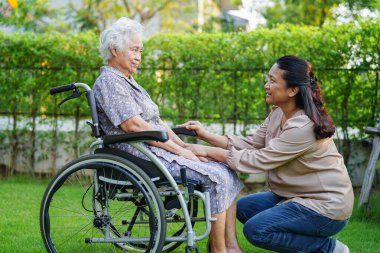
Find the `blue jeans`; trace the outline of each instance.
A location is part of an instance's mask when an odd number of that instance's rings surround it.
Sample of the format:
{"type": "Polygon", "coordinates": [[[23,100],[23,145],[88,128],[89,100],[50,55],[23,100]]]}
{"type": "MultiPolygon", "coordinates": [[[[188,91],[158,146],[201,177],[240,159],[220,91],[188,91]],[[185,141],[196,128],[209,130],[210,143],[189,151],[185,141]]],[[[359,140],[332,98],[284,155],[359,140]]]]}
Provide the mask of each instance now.
{"type": "Polygon", "coordinates": [[[275,205],[285,199],[270,192],[261,192],[244,197],[239,199],[237,203],[237,217],[240,222],[244,224],[244,234],[250,243],[258,247],[278,252],[307,253],[311,252],[326,253],[331,253],[335,247],[336,239],[328,238],[343,229],[349,220],[340,221],[331,219],[321,215],[314,211],[295,202],[290,202],[279,205],[275,205]]]}

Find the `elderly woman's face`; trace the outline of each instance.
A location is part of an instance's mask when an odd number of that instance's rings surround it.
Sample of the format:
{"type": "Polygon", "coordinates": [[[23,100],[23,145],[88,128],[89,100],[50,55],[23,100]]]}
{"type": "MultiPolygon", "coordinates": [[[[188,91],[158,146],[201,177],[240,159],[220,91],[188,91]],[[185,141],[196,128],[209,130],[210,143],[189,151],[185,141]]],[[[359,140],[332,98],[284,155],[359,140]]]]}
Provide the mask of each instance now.
{"type": "Polygon", "coordinates": [[[141,56],[143,49],[143,44],[141,39],[140,36],[135,36],[134,38],[130,40],[130,42],[126,45],[125,46],[124,50],[120,51],[116,50],[117,49],[112,49],[112,53],[113,57],[110,62],[110,65],[117,68],[117,69],[123,73],[128,77],[135,72],[141,63],[141,56]]]}

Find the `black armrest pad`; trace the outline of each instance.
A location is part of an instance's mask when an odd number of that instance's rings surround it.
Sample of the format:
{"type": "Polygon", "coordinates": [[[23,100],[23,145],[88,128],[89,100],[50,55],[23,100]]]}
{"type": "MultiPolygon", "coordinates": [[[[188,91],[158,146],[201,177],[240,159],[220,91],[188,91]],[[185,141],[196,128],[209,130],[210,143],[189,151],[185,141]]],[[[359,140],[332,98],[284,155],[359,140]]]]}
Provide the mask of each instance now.
{"type": "Polygon", "coordinates": [[[167,132],[161,131],[144,131],[142,132],[138,132],[128,133],[117,135],[109,135],[103,136],[103,141],[104,145],[126,142],[139,141],[155,141],[166,142],[169,138],[167,132]]]}
{"type": "Polygon", "coordinates": [[[172,128],[172,130],[175,134],[180,135],[196,136],[197,134],[195,130],[188,130],[187,128],[183,127],[178,127],[176,128],[172,128]]]}

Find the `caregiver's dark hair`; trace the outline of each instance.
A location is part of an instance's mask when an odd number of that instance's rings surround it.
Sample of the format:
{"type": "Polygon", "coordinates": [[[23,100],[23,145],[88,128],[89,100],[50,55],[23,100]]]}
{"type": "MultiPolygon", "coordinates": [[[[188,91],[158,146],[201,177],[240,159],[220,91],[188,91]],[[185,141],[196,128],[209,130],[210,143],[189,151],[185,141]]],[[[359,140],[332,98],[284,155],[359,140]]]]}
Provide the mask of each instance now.
{"type": "Polygon", "coordinates": [[[331,137],[335,131],[335,126],[330,116],[324,106],[324,102],[322,92],[318,81],[313,72],[312,65],[307,61],[301,58],[290,55],[279,58],[276,62],[278,67],[284,71],[283,79],[285,80],[288,87],[298,87],[299,91],[296,98],[296,105],[305,111],[306,115],[314,122],[314,131],[317,139],[321,139],[331,137]]]}

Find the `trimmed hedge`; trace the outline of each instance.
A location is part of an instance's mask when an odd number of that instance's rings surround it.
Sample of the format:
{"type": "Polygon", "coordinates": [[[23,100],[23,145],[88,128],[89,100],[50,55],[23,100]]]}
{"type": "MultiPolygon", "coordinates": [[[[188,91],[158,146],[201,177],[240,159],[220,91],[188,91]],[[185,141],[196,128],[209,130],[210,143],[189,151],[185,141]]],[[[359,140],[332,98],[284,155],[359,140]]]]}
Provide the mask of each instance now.
{"type": "MultiPolygon", "coordinates": [[[[321,80],[328,107],[338,125],[347,125],[360,128],[364,125],[371,125],[378,111],[377,104],[379,93],[377,92],[380,50],[378,43],[380,39],[380,21],[340,26],[328,26],[321,29],[316,27],[280,26],[274,29],[262,29],[248,33],[225,34],[157,35],[146,41],[141,71],[133,76],[144,86],[160,106],[164,117],[173,119],[194,118],[210,118],[214,121],[224,122],[233,120],[248,123],[256,123],[264,118],[267,113],[264,93],[265,75],[275,60],[284,54],[294,54],[307,59],[314,64],[319,80],[321,80]],[[360,100],[360,107],[355,102],[360,100]]],[[[50,87],[73,82],[85,82],[91,85],[99,73],[98,69],[102,64],[98,54],[98,35],[88,32],[77,34],[47,34],[39,35],[26,33],[6,35],[0,33],[0,53],[2,57],[0,80],[1,86],[0,113],[16,112],[31,115],[33,110],[38,114],[53,114],[56,100],[47,94],[50,87]]],[[[84,99],[67,105],[60,113],[74,115],[79,104],[83,114],[88,114],[84,99]]]]}
{"type": "MultiPolygon", "coordinates": [[[[242,124],[260,123],[268,113],[264,87],[266,74],[276,59],[282,55],[293,54],[307,59],[313,63],[319,80],[321,81],[328,109],[337,125],[343,128],[344,140],[350,140],[349,129],[354,128],[362,130],[363,126],[375,124],[375,118],[379,113],[379,101],[380,20],[372,20],[366,22],[337,26],[313,27],[282,25],[272,29],[261,29],[247,33],[215,34],[160,34],[152,37],[144,43],[143,63],[140,70],[134,76],[139,83],[148,90],[154,100],[159,104],[162,117],[178,123],[191,118],[220,123],[232,122],[242,124]]],[[[56,119],[60,114],[75,115],[76,119],[89,114],[85,99],[74,100],[64,105],[64,109],[57,111],[56,105],[64,95],[50,96],[48,92],[51,87],[74,82],[83,82],[92,85],[99,74],[99,67],[103,64],[98,55],[98,35],[91,32],[76,34],[34,34],[28,33],[0,34],[0,54],[2,58],[0,65],[0,114],[10,115],[14,118],[13,135],[0,134],[0,140],[8,136],[10,140],[17,138],[17,124],[20,114],[28,116],[31,120],[29,130],[35,131],[36,117],[49,115],[56,119]]],[[[56,120],[52,120],[52,125],[56,125],[56,120]]]]}

